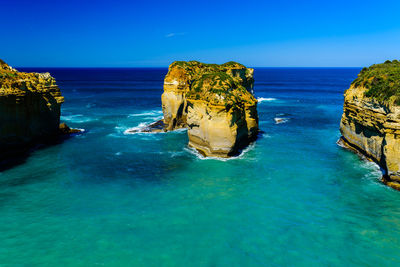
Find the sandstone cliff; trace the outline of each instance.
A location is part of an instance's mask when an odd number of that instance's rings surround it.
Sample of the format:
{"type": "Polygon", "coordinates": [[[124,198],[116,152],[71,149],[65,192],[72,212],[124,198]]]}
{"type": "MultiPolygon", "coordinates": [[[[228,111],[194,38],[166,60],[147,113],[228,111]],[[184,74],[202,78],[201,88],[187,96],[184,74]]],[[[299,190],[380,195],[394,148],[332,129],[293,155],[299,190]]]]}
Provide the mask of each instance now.
{"type": "Polygon", "coordinates": [[[175,62],[170,65],[168,73],[165,78],[164,87],[164,92],[162,96],[162,106],[164,117],[165,130],[172,130],[184,127],[188,128],[189,146],[193,147],[206,156],[227,157],[238,154],[240,150],[256,138],[258,129],[257,101],[253,95],[253,70],[234,62],[229,62],[221,65],[200,63],[196,61],[188,62],[175,62]]]}
{"type": "Polygon", "coordinates": [[[7,65],[4,61],[0,60],[0,159],[7,157],[20,149],[23,149],[35,142],[44,140],[47,138],[59,135],[61,133],[70,133],[71,129],[63,127],[60,132],[60,107],[64,100],[54,78],[48,73],[29,73],[19,72],[7,65]]]}
{"type": "Polygon", "coordinates": [[[393,188],[400,190],[400,108],[399,104],[400,84],[400,62],[396,61],[392,62],[388,61],[383,64],[374,65],[369,68],[364,68],[360,73],[349,89],[344,93],[344,110],[340,125],[340,130],[342,134],[340,142],[345,146],[363,155],[379,164],[383,171],[382,181],[393,188]]]}

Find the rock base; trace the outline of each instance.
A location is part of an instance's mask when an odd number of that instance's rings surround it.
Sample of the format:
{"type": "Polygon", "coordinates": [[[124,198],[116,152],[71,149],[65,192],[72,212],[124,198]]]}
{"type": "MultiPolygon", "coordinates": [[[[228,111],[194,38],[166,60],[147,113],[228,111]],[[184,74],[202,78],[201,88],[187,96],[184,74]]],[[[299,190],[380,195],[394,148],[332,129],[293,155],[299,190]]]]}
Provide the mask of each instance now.
{"type": "Polygon", "coordinates": [[[136,133],[150,133],[165,132],[166,130],[165,125],[163,120],[160,120],[145,126],[141,128],[128,130],[125,132],[129,134],[136,133]]]}
{"type": "MultiPolygon", "coordinates": [[[[350,143],[342,136],[337,142],[338,145],[357,154],[360,158],[368,160],[373,162],[379,165],[379,164],[373,156],[369,155],[362,150],[358,149],[358,147],[353,145],[350,143]]],[[[387,175],[388,174],[383,174],[381,178],[381,182],[386,185],[391,187],[396,190],[400,191],[400,177],[396,177],[387,175]]]]}

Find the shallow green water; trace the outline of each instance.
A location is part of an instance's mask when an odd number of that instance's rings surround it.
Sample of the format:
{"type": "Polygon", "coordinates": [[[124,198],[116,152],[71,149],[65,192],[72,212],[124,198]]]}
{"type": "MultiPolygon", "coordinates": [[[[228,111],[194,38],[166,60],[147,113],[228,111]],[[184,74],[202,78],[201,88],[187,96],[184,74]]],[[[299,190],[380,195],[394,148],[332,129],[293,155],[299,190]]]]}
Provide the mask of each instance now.
{"type": "Polygon", "coordinates": [[[340,135],[338,129],[342,106],[342,93],[358,70],[354,69],[256,69],[256,95],[265,99],[259,103],[260,126],[263,131],[258,140],[239,157],[225,161],[202,158],[186,147],[187,136],[185,131],[163,134],[124,134],[125,130],[156,119],[161,115],[159,106],[164,70],[136,70],[119,71],[93,70],[86,74],[57,70],[53,71],[67,99],[63,109],[63,119],[72,126],[86,129],[85,133],[67,140],[61,144],[34,151],[24,163],[0,173],[0,265],[55,266],[351,266],[394,266],[400,264],[400,194],[379,182],[380,173],[376,166],[337,146],[336,142],[340,135]],[[285,123],[275,124],[275,117],[287,118],[285,123]]]}

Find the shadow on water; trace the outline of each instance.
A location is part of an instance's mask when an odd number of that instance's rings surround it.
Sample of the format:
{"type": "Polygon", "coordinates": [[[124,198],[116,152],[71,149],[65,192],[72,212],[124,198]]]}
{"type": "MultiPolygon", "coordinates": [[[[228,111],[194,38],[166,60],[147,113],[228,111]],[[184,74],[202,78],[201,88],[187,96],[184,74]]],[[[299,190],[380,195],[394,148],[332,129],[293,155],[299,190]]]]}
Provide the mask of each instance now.
{"type": "Polygon", "coordinates": [[[19,147],[13,148],[13,150],[4,152],[0,154],[0,173],[8,170],[18,166],[24,164],[31,155],[35,151],[43,149],[61,144],[65,141],[76,135],[80,134],[82,133],[74,133],[72,134],[59,136],[57,137],[44,140],[39,140],[34,143],[19,147]]]}
{"type": "Polygon", "coordinates": [[[14,187],[18,187],[43,181],[49,178],[49,176],[43,175],[35,175],[30,172],[25,175],[13,175],[10,177],[7,175],[3,176],[2,174],[7,172],[22,165],[27,163],[28,159],[31,157],[34,152],[40,150],[59,145],[66,140],[70,138],[70,136],[62,136],[54,139],[38,142],[17,149],[15,148],[11,152],[7,150],[8,154],[2,153],[2,159],[0,162],[0,190],[1,188],[0,197],[0,207],[4,206],[6,202],[12,200],[17,194],[17,190],[8,190],[14,187]]]}

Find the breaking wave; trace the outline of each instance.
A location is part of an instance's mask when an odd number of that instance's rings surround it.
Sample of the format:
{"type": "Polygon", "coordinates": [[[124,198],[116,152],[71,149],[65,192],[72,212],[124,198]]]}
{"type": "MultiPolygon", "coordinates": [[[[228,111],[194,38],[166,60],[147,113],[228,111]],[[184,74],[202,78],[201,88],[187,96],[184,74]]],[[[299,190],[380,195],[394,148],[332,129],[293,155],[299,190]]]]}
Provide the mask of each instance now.
{"type": "Polygon", "coordinates": [[[143,129],[147,127],[148,123],[140,123],[138,126],[129,128],[124,131],[124,134],[133,134],[144,133],[140,131],[144,130],[143,129]]]}

